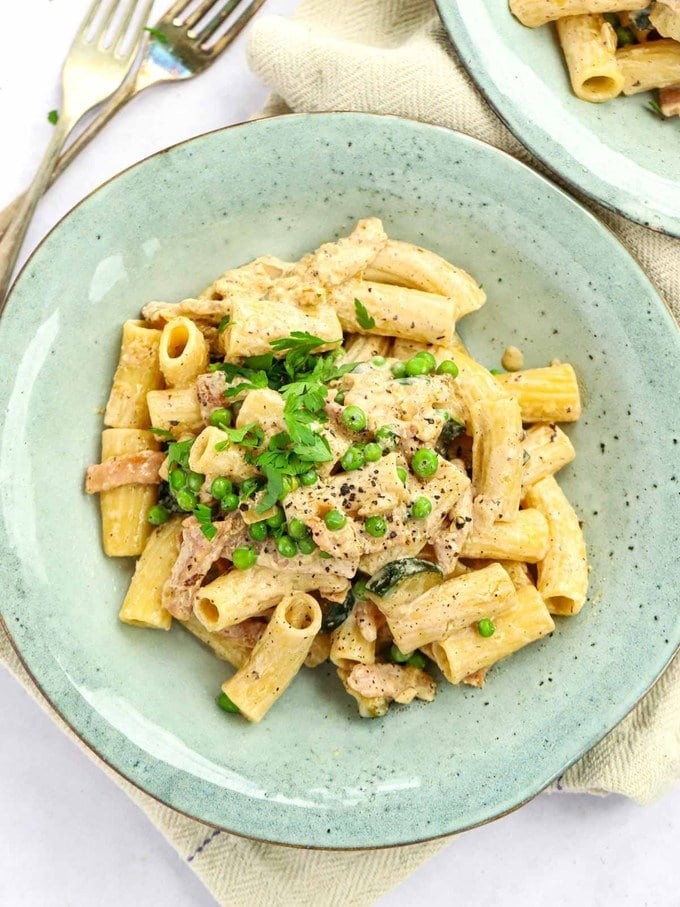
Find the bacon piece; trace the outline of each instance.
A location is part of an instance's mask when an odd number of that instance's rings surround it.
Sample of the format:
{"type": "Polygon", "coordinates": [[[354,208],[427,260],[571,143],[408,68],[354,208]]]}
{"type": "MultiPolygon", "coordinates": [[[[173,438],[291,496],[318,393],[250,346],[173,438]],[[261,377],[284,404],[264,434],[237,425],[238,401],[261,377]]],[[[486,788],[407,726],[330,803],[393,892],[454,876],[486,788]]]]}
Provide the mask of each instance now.
{"type": "Polygon", "coordinates": [[[220,631],[217,635],[237,642],[247,648],[252,649],[259,639],[267,626],[267,622],[256,618],[249,618],[238,624],[227,627],[220,631]]]}
{"type": "Polygon", "coordinates": [[[213,524],[217,530],[215,537],[209,541],[204,535],[197,520],[192,516],[184,521],[179,555],[174,565],[170,576],[164,585],[162,595],[163,606],[174,616],[181,620],[186,620],[191,615],[196,594],[213,564],[222,556],[230,558],[235,548],[248,543],[249,538],[246,525],[242,520],[239,514],[235,513],[213,524]]]}
{"type": "Polygon", "coordinates": [[[671,117],[680,115],[680,86],[668,88],[659,90],[659,102],[661,110],[664,116],[671,117]]]}
{"type": "Polygon", "coordinates": [[[85,489],[88,494],[92,494],[110,490],[126,485],[138,485],[159,484],[161,480],[159,470],[166,457],[165,453],[157,451],[147,450],[135,454],[116,456],[109,458],[102,463],[89,466],[87,470],[85,489]]]}
{"type": "Polygon", "coordinates": [[[472,686],[480,688],[483,687],[488,669],[488,667],[484,667],[470,674],[463,678],[463,683],[472,686]]]}
{"type": "Polygon", "coordinates": [[[430,675],[415,667],[384,663],[367,665],[361,664],[355,665],[347,679],[348,686],[367,699],[382,698],[405,704],[417,698],[427,701],[433,701],[436,691],[436,683],[430,675]]]}

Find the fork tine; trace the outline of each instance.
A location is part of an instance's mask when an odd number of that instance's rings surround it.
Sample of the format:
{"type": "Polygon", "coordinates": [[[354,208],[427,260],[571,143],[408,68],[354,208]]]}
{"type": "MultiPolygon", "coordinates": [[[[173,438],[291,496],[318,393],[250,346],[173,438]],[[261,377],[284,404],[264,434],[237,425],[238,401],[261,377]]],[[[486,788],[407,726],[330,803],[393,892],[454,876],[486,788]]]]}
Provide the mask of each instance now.
{"type": "Polygon", "coordinates": [[[229,16],[239,4],[241,0],[228,0],[219,10],[215,16],[211,18],[199,32],[192,32],[190,36],[195,37],[200,43],[204,43],[220,26],[229,16]]]}
{"type": "Polygon", "coordinates": [[[111,1],[100,23],[93,36],[92,41],[94,43],[99,43],[100,47],[102,46],[104,39],[114,17],[122,2],[122,0],[111,0],[111,1]]]}
{"type": "Polygon", "coordinates": [[[250,4],[224,34],[210,47],[207,50],[211,57],[217,56],[225,50],[240,33],[257,12],[263,5],[266,0],[253,0],[250,4]]]}
{"type": "Polygon", "coordinates": [[[98,12],[105,0],[93,0],[93,1],[76,35],[76,38],[85,38],[95,19],[98,12]]]}
{"type": "Polygon", "coordinates": [[[154,26],[160,29],[165,25],[172,24],[179,24],[178,20],[180,19],[181,15],[191,4],[194,0],[176,0],[158,19],[154,26]]]}
{"type": "Polygon", "coordinates": [[[153,0],[129,0],[128,4],[118,29],[116,47],[116,53],[121,54],[128,32],[129,27],[136,11],[141,10],[141,14],[139,18],[134,41],[133,41],[126,57],[133,53],[136,54],[147,23],[151,7],[153,0]]]}
{"type": "Polygon", "coordinates": [[[183,22],[183,24],[186,29],[192,29],[216,4],[216,0],[204,0],[199,5],[183,22]]]}

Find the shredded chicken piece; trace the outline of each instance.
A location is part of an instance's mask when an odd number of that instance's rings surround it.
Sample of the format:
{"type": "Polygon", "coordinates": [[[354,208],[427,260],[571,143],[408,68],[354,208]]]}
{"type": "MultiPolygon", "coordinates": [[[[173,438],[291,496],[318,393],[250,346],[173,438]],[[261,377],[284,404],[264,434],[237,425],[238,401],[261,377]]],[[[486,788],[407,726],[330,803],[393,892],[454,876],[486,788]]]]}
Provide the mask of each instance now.
{"type": "Polygon", "coordinates": [[[249,618],[238,624],[227,627],[223,629],[216,634],[244,645],[246,647],[252,649],[260,638],[267,625],[266,621],[255,618],[249,618]]]}
{"type": "Polygon", "coordinates": [[[479,688],[483,687],[489,668],[485,667],[478,670],[464,677],[462,683],[479,688]]]}
{"type": "Polygon", "coordinates": [[[282,277],[276,281],[267,295],[267,299],[289,301],[292,295],[300,306],[314,306],[326,301],[326,290],[338,286],[367,267],[388,240],[379,218],[372,217],[359,221],[351,234],[334,242],[324,244],[301,259],[282,277]]]}
{"type": "Polygon", "coordinates": [[[385,617],[377,606],[372,602],[366,599],[357,601],[354,609],[354,613],[356,624],[360,634],[365,639],[370,642],[376,641],[379,629],[385,624],[385,617]]]}
{"type": "Polygon", "coordinates": [[[371,665],[357,664],[352,669],[347,680],[348,687],[368,699],[380,697],[408,705],[415,697],[429,702],[435,698],[436,683],[430,675],[418,668],[385,663],[371,665]]]}
{"type": "Polygon", "coordinates": [[[138,453],[111,457],[102,463],[89,466],[87,470],[85,489],[88,495],[110,490],[125,485],[138,485],[159,484],[161,480],[159,471],[166,457],[164,452],[145,450],[138,453]]]}
{"type": "Polygon", "coordinates": [[[226,377],[224,372],[218,371],[199,375],[196,382],[196,387],[202,418],[205,422],[209,422],[211,413],[216,409],[225,406],[225,401],[224,392],[226,388],[226,377]]]}
{"type": "Polygon", "coordinates": [[[436,559],[446,575],[452,574],[456,566],[462,548],[471,530],[473,522],[473,500],[471,487],[469,483],[463,490],[450,514],[451,522],[448,528],[434,537],[433,543],[436,559]]]}
{"type": "Polygon", "coordinates": [[[170,576],[163,587],[162,598],[163,605],[172,615],[181,620],[185,620],[191,615],[196,594],[211,567],[222,556],[230,558],[234,549],[249,542],[247,527],[237,512],[213,524],[217,530],[215,537],[209,541],[204,535],[197,520],[192,516],[184,521],[179,555],[174,565],[170,576]]]}

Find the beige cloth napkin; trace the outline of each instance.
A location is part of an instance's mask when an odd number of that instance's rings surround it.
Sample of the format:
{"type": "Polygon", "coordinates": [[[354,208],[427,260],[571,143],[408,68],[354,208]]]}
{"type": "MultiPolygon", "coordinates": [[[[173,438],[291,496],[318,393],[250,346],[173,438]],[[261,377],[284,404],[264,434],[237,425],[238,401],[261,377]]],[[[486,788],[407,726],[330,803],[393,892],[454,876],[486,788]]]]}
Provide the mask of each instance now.
{"type": "MultiPolygon", "coordinates": [[[[277,93],[268,112],[346,109],[399,114],[451,126],[502,147],[525,160],[531,159],[484,104],[451,53],[433,7],[427,0],[305,0],[292,23],[274,17],[260,20],[251,33],[249,49],[252,68],[277,93]]],[[[122,778],[91,753],[91,758],[132,798],[195,871],[220,904],[235,907],[365,907],[396,885],[445,845],[447,840],[385,850],[343,853],[299,850],[252,842],[208,827],[161,805],[122,778]]],[[[680,775],[680,659],[679,655],[643,702],[604,740],[559,779],[557,789],[604,794],[617,791],[645,804],[660,796],[680,775]]],[[[599,213],[636,255],[679,314],[680,293],[680,244],[598,209],[599,213]]],[[[0,661],[19,679],[70,738],[81,744],[45,701],[21,665],[0,626],[0,661]]]]}

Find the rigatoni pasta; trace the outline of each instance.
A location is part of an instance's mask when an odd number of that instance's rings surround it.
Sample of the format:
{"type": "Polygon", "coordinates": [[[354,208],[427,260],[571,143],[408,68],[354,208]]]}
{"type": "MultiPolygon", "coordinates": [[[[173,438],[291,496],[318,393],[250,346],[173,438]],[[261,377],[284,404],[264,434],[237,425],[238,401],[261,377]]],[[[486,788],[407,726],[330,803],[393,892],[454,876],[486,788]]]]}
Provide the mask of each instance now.
{"type": "MultiPolygon", "coordinates": [[[[568,363],[497,374],[475,359],[456,332],[456,321],[486,301],[475,278],[426,249],[388,238],[377,218],[366,218],[350,234],[290,263],[266,257],[226,272],[195,299],[147,304],[143,322],[128,321],[108,412],[120,425],[103,431],[102,462],[88,468],[86,491],[100,494],[105,551],[112,555],[140,555],[118,617],[129,626],[168,629],[174,620],[237,672],[223,683],[219,706],[259,722],[301,670],[330,662],[362,717],[384,716],[392,703],[430,702],[436,694],[435,664],[449,683],[483,686],[491,665],[554,630],[552,614],[575,614],[585,600],[587,581],[585,545],[578,521],[554,476],[576,456],[570,438],[555,422],[576,420],[582,410],[576,374],[568,363]]],[[[511,365],[523,365],[518,350],[511,365]]]]}
{"type": "Polygon", "coordinates": [[[521,23],[532,28],[554,21],[574,93],[585,101],[600,103],[615,98],[620,94],[631,95],[659,89],[658,98],[648,103],[651,111],[663,118],[678,115],[680,108],[674,95],[667,98],[666,91],[680,86],[680,11],[675,0],[667,0],[636,7],[627,0],[510,0],[510,9],[521,23]]]}

